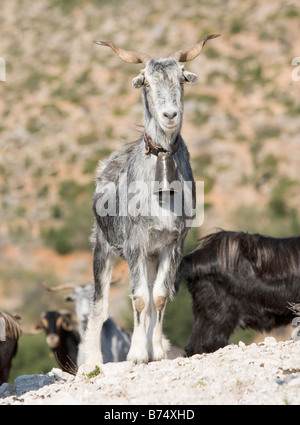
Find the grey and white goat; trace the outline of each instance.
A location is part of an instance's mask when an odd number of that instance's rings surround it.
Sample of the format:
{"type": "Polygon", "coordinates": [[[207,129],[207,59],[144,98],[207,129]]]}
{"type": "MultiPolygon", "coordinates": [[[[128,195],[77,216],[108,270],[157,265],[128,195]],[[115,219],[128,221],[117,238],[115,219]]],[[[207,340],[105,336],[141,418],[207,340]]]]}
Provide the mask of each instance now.
{"type": "Polygon", "coordinates": [[[100,336],[103,324],[108,316],[108,294],[113,266],[117,255],[126,260],[129,266],[131,290],[134,314],[134,327],[131,346],[127,359],[136,363],[141,363],[165,358],[166,354],[162,326],[167,299],[173,297],[176,272],[182,257],[184,241],[194,216],[195,196],[195,187],[187,148],[180,134],[183,114],[183,86],[185,82],[196,83],[198,76],[185,70],[180,63],[192,60],[199,55],[206,41],[219,35],[210,35],[190,49],[178,51],[166,58],[154,59],[147,54],[120,49],[111,42],[105,41],[95,43],[110,47],[123,61],[136,64],[142,63],[146,66],[133,81],[134,88],[143,88],[144,120],[144,135],[137,141],[125,146],[121,151],[113,153],[98,169],[97,182],[93,203],[95,222],[92,240],[94,244],[93,263],[95,290],[91,313],[83,344],[87,366],[92,367],[103,362],[101,351],[100,336]],[[161,196],[152,190],[157,187],[156,170],[159,158],[168,154],[173,165],[175,186],[170,187],[169,195],[161,196]]]}
{"type": "MultiPolygon", "coordinates": [[[[129,333],[117,325],[113,319],[110,317],[103,323],[103,330],[101,334],[101,343],[103,359],[103,363],[125,361],[130,347],[131,337],[129,333]]],[[[72,293],[69,294],[64,297],[64,301],[69,302],[75,302],[75,309],[78,322],[79,332],[81,340],[83,339],[86,329],[91,308],[91,304],[94,292],[94,285],[92,284],[82,285],[64,284],[54,287],[50,287],[44,283],[43,285],[46,290],[53,292],[69,289],[73,289],[72,293]]],[[[77,358],[77,365],[78,367],[85,362],[84,359],[84,354],[82,345],[80,343],[77,358]]]]}

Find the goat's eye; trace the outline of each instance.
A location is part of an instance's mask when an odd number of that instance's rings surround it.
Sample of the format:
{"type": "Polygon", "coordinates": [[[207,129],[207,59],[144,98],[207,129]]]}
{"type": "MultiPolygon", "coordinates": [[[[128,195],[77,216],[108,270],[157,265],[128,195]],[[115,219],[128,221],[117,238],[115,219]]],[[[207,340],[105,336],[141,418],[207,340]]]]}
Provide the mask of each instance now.
{"type": "Polygon", "coordinates": [[[150,87],[150,85],[147,81],[145,84],[145,87],[150,87]]]}
{"type": "Polygon", "coordinates": [[[184,84],[185,82],[185,78],[183,77],[181,77],[180,82],[180,84],[184,84]]]}

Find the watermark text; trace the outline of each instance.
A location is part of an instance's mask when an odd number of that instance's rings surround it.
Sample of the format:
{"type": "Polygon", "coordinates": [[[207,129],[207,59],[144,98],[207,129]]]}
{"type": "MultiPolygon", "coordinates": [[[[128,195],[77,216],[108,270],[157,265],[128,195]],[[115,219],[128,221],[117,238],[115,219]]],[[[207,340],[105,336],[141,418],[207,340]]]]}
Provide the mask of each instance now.
{"type": "Polygon", "coordinates": [[[170,183],[154,181],[129,181],[126,173],[121,173],[118,180],[118,184],[111,181],[102,181],[97,184],[96,191],[98,199],[96,205],[97,214],[101,217],[123,217],[127,216],[132,217],[156,217],[163,221],[168,217],[182,217],[185,221],[186,227],[200,227],[204,221],[204,181],[198,181],[194,182],[190,181],[174,181],[170,183]]]}

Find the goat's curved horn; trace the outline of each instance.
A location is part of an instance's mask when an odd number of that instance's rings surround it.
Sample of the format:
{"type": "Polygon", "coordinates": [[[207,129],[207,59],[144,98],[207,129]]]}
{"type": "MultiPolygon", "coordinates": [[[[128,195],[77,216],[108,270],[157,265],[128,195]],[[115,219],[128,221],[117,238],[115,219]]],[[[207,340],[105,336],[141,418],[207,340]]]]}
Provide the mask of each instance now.
{"type": "Polygon", "coordinates": [[[194,46],[188,49],[186,49],[180,50],[175,52],[168,57],[172,57],[175,58],[180,62],[185,62],[190,61],[197,57],[200,53],[203,47],[208,40],[211,39],[215,38],[220,36],[222,34],[214,34],[210,35],[206,35],[203,40],[194,46]]]}
{"type": "Polygon", "coordinates": [[[32,336],[37,335],[40,333],[41,333],[41,328],[35,328],[37,329],[27,330],[23,330],[22,333],[23,337],[24,335],[28,336],[32,336]]]}
{"type": "Polygon", "coordinates": [[[50,292],[54,292],[59,291],[66,289],[75,289],[73,288],[77,285],[70,283],[64,284],[53,287],[49,287],[46,283],[47,282],[43,282],[43,285],[44,289],[50,292]]]}
{"type": "Polygon", "coordinates": [[[120,58],[121,59],[126,62],[135,64],[142,63],[146,64],[146,62],[152,58],[148,55],[144,53],[126,50],[116,47],[114,43],[110,41],[94,41],[94,43],[104,46],[110,47],[111,49],[115,51],[120,58]]]}

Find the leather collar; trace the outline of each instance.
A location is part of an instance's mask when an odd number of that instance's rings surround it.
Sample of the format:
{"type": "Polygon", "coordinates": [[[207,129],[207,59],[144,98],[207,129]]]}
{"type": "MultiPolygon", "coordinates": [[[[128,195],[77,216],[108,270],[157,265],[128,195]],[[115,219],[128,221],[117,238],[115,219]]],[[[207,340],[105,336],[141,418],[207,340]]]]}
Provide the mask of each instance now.
{"type": "Polygon", "coordinates": [[[146,154],[147,155],[152,154],[156,156],[160,153],[171,153],[171,155],[175,154],[177,151],[179,147],[180,141],[180,135],[178,135],[176,140],[175,143],[172,148],[172,152],[166,150],[161,147],[156,145],[151,138],[151,137],[144,133],[144,140],[146,147],[145,155],[146,154]]]}

